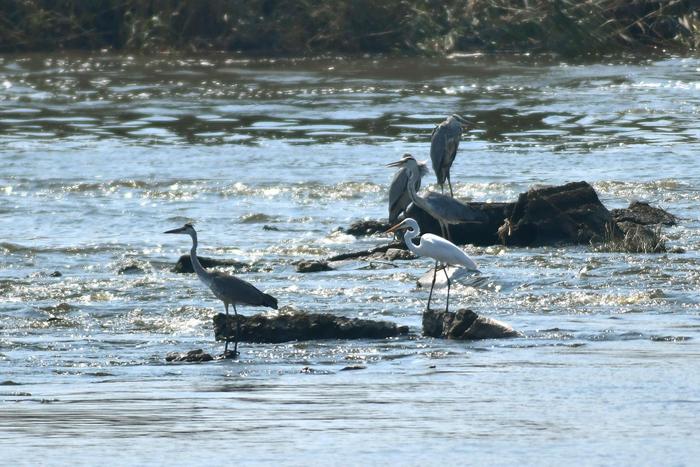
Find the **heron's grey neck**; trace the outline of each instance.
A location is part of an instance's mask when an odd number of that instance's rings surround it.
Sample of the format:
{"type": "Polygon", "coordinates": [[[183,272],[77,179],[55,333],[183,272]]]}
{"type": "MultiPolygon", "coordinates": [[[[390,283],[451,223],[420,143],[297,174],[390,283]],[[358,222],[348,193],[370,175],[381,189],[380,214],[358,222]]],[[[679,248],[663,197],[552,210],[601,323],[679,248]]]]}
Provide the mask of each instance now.
{"type": "Polygon", "coordinates": [[[409,194],[409,195],[412,200],[417,206],[422,208],[422,200],[417,199],[419,198],[416,191],[415,182],[415,177],[408,177],[407,190],[408,188],[409,194]]]}
{"type": "Polygon", "coordinates": [[[197,236],[195,231],[190,234],[193,242],[190,255],[193,268],[199,278],[206,282],[207,277],[208,278],[209,274],[202,266],[198,259],[196,250],[198,245],[197,236]]]}

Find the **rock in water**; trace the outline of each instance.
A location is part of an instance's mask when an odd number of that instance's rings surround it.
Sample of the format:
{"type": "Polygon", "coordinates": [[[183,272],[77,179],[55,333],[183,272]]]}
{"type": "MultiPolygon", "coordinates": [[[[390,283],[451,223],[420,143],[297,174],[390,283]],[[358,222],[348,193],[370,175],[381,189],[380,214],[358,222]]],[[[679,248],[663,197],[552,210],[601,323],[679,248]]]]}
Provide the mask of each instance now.
{"type": "MultiPolygon", "coordinates": [[[[656,224],[673,225],[678,222],[676,217],[660,208],[656,208],[642,202],[634,202],[628,208],[609,211],[600,201],[593,187],[586,182],[582,181],[552,187],[534,188],[520,195],[517,202],[501,203],[467,202],[462,204],[481,212],[482,221],[449,225],[451,240],[457,245],[470,244],[482,246],[501,244],[516,246],[541,246],[561,244],[579,244],[602,243],[624,239],[632,224],[643,225],[656,224]]],[[[413,217],[418,223],[422,233],[440,234],[440,227],[437,220],[413,204],[408,207],[407,217],[413,217]]],[[[346,231],[357,236],[377,232],[381,222],[362,221],[346,231]]],[[[374,249],[367,252],[349,253],[328,260],[366,257],[378,250],[374,249]]],[[[632,251],[641,251],[632,244],[632,251]]],[[[663,251],[657,248],[652,251],[663,251]]]]}
{"type": "Polygon", "coordinates": [[[173,352],[169,353],[166,357],[166,361],[171,362],[205,362],[213,360],[212,356],[201,349],[196,349],[185,353],[173,352]]]}
{"type": "Polygon", "coordinates": [[[522,246],[540,246],[560,243],[575,244],[585,244],[604,241],[608,235],[616,238],[622,235],[608,210],[603,206],[591,185],[583,181],[570,183],[560,186],[532,189],[520,195],[509,218],[511,229],[510,235],[504,236],[504,244],[522,246]]]}
{"type": "Polygon", "coordinates": [[[676,225],[678,220],[676,216],[660,208],[650,206],[648,203],[637,201],[631,203],[629,207],[624,209],[613,209],[611,213],[616,222],[620,223],[624,222],[628,222],[641,225],[661,224],[669,226],[676,225]]]}
{"type": "Polygon", "coordinates": [[[360,220],[355,222],[354,222],[346,229],[341,229],[344,233],[355,236],[366,236],[384,232],[391,227],[391,223],[373,220],[360,220]]]}
{"type": "Polygon", "coordinates": [[[456,312],[437,311],[432,309],[424,312],[423,317],[423,332],[425,336],[461,340],[489,339],[517,337],[522,335],[510,326],[499,321],[479,315],[468,309],[461,309],[456,312]]]}
{"type": "Polygon", "coordinates": [[[303,260],[296,263],[296,271],[302,273],[307,273],[329,271],[333,270],[326,261],[314,260],[303,260]]]}
{"type": "MultiPolygon", "coordinates": [[[[238,315],[240,322],[239,342],[274,343],[326,339],[379,339],[396,336],[408,333],[408,327],[384,321],[379,321],[341,317],[328,314],[296,312],[280,312],[276,314],[258,314],[251,316],[238,315]]],[[[225,340],[227,336],[231,339],[235,336],[236,324],[234,315],[229,315],[228,321],[225,314],[219,313],[213,318],[215,336],[216,340],[225,340]]]]}

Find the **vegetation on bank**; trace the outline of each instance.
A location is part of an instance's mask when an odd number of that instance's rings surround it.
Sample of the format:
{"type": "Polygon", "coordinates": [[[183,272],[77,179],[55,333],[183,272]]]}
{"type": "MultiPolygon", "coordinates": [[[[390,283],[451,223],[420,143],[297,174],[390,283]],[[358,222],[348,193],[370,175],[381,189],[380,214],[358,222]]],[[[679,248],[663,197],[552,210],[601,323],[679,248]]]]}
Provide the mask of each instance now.
{"type": "Polygon", "coordinates": [[[45,51],[60,49],[171,50],[221,50],[241,52],[247,55],[315,55],[329,53],[351,53],[443,54],[460,51],[487,51],[554,52],[569,56],[624,51],[638,51],[652,48],[684,51],[696,49],[700,43],[700,16],[696,0],[321,0],[0,0],[0,52],[45,51]]]}

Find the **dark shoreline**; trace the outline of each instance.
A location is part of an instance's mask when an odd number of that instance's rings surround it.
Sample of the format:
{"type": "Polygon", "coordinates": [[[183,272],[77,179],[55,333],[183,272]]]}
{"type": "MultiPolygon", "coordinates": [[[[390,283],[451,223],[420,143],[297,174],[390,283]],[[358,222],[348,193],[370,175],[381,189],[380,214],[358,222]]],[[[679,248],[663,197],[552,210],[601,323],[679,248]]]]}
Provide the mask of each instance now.
{"type": "Polygon", "coordinates": [[[178,52],[227,51],[251,58],[378,54],[416,56],[446,56],[452,53],[551,53],[564,57],[600,56],[615,53],[688,53],[700,46],[700,16],[692,0],[654,0],[646,1],[594,0],[590,2],[487,0],[443,2],[392,0],[381,2],[354,0],[295,2],[281,0],[210,0],[206,2],[180,2],[172,0],[106,0],[102,2],[75,2],[68,0],[7,0],[0,22],[0,53],[68,50],[128,52],[178,52]]]}

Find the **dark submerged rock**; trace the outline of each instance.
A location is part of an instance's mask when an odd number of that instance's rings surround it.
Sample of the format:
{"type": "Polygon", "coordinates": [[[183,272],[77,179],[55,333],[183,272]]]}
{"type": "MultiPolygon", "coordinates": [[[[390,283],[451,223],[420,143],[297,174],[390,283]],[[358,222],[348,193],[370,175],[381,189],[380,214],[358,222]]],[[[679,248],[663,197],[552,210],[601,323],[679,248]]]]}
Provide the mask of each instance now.
{"type": "Polygon", "coordinates": [[[521,335],[510,326],[499,321],[479,315],[469,309],[461,309],[456,312],[437,311],[432,309],[424,312],[423,317],[423,335],[430,337],[463,340],[506,338],[517,337],[521,335]]]}
{"type": "Polygon", "coordinates": [[[136,274],[141,274],[147,271],[140,265],[136,264],[130,264],[119,268],[117,272],[117,273],[121,275],[136,274]]]}
{"type": "Polygon", "coordinates": [[[679,218],[662,209],[650,206],[647,202],[633,201],[628,208],[620,209],[614,209],[610,212],[614,220],[619,223],[626,222],[630,222],[635,224],[644,225],[661,224],[669,226],[676,225],[679,218]]]}
{"type": "Polygon", "coordinates": [[[325,261],[313,260],[303,260],[296,263],[296,271],[300,273],[310,273],[315,272],[330,271],[334,269],[327,264],[329,263],[325,261]]]}
{"type": "MultiPolygon", "coordinates": [[[[198,256],[200,262],[204,268],[219,267],[226,267],[243,268],[248,264],[234,260],[223,260],[210,258],[206,257],[198,256]]],[[[191,260],[190,255],[186,254],[181,256],[174,267],[172,272],[181,273],[194,273],[194,271],[191,260]]]]}
{"type": "Polygon", "coordinates": [[[417,257],[410,251],[406,249],[392,248],[388,248],[381,259],[385,259],[389,261],[404,260],[411,260],[417,257]]]}
{"type": "Polygon", "coordinates": [[[343,367],[341,370],[338,371],[347,371],[362,370],[367,368],[366,366],[362,365],[351,365],[343,367]]]}
{"type": "MultiPolygon", "coordinates": [[[[384,321],[379,321],[342,317],[328,314],[297,312],[281,312],[277,314],[258,314],[251,316],[238,315],[240,322],[239,342],[274,343],[326,339],[380,339],[397,336],[408,333],[408,327],[384,321]]],[[[225,314],[220,313],[214,316],[214,331],[216,340],[234,339],[236,330],[236,319],[232,314],[227,318],[225,314]]]]}
{"type": "Polygon", "coordinates": [[[213,357],[209,354],[205,352],[201,349],[196,349],[184,353],[174,352],[168,353],[166,357],[166,361],[171,362],[203,362],[212,361],[213,357]]]}
{"type": "Polygon", "coordinates": [[[341,229],[341,231],[350,235],[359,236],[366,236],[384,232],[392,226],[387,222],[372,220],[361,220],[354,222],[346,229],[341,229]]]}
{"type": "Polygon", "coordinates": [[[345,253],[333,256],[326,259],[326,261],[331,262],[355,259],[370,257],[375,257],[379,254],[385,255],[390,249],[406,250],[406,245],[402,242],[392,242],[392,243],[367,250],[345,253]]]}

